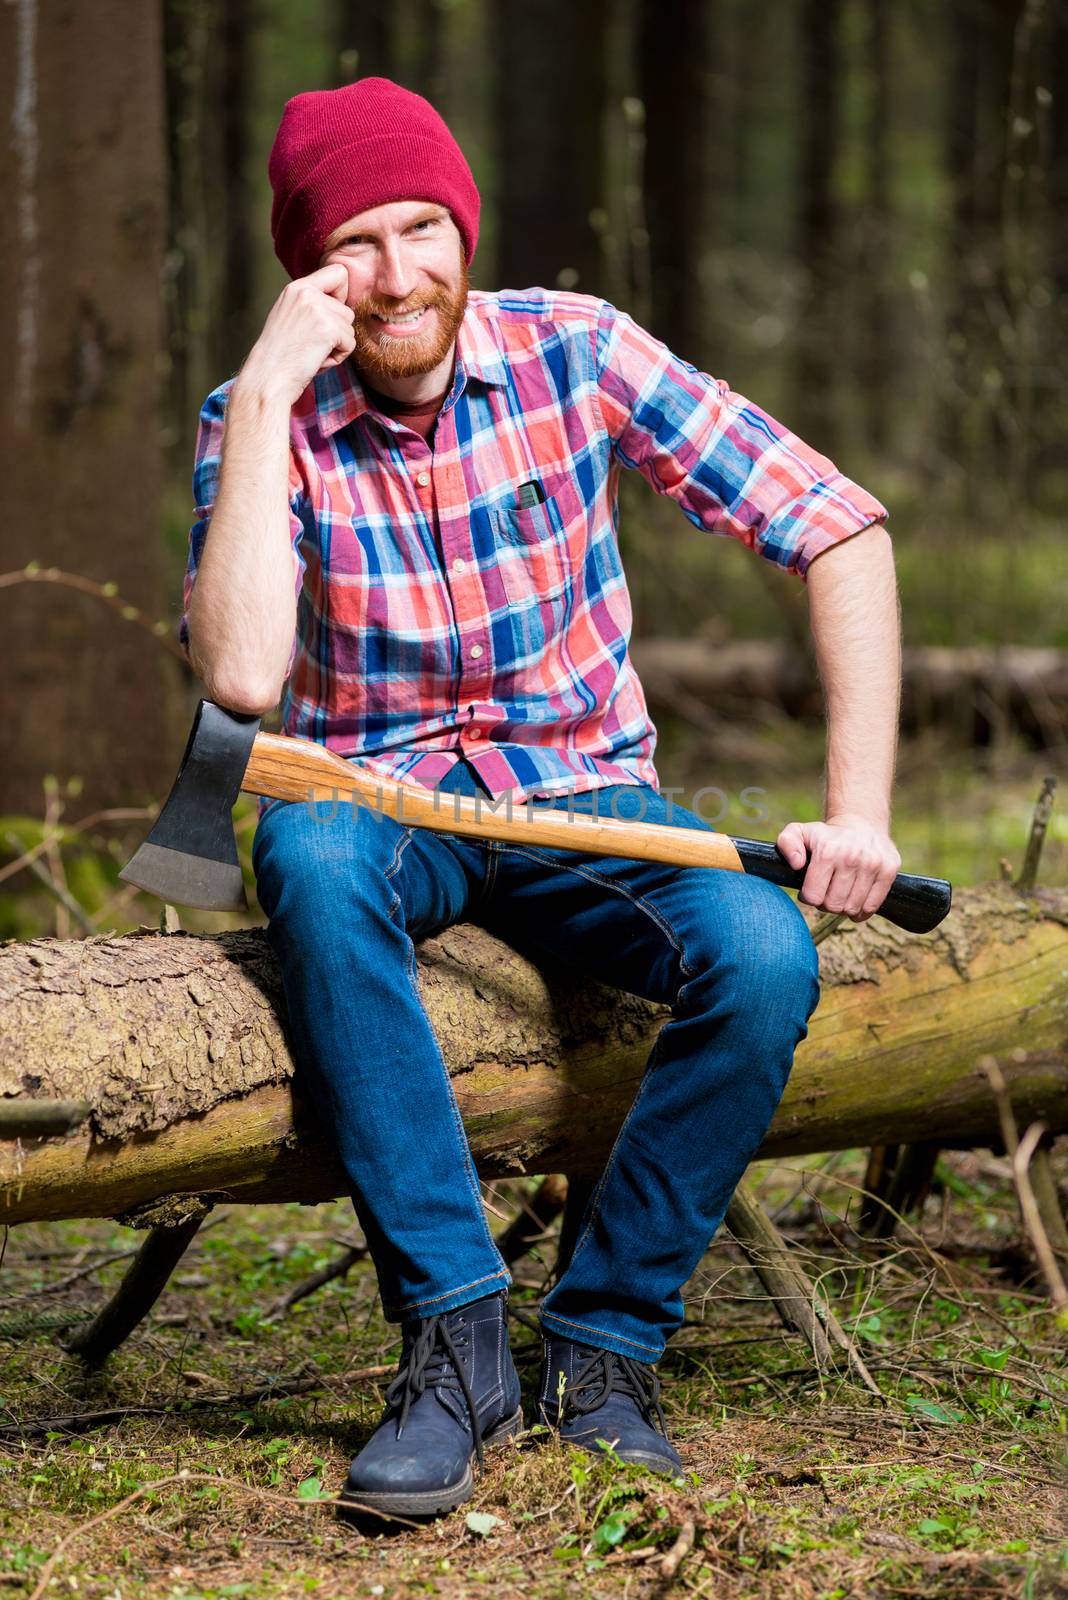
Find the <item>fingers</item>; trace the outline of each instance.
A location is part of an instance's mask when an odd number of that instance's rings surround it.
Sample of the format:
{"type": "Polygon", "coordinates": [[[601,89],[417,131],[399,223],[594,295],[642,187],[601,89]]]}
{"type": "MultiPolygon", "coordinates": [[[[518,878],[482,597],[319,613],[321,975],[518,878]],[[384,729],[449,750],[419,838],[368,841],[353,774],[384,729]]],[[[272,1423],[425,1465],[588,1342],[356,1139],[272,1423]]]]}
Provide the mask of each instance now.
{"type": "Polygon", "coordinates": [[[797,841],[806,838],[811,854],[799,896],[803,903],[833,914],[844,914],[857,922],[865,921],[879,909],[892,885],[900,866],[900,856],[888,834],[875,827],[826,823],[794,824],[784,829],[777,842],[791,864],[799,868],[803,863],[797,841]]]}
{"type": "Polygon", "coordinates": [[[348,291],[348,272],[342,263],[335,262],[318,269],[295,282],[311,284],[334,298],[344,302],[348,291]]]}

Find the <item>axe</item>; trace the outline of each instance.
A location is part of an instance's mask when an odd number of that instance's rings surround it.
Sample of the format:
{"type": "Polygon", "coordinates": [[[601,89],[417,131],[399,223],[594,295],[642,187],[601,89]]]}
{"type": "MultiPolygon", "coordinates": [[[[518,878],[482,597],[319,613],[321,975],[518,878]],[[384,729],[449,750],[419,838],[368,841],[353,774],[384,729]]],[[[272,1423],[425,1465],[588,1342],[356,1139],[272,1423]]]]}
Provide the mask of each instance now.
{"type": "MultiPolygon", "coordinates": [[[[402,824],[471,837],[515,842],[600,855],[748,872],[787,888],[800,889],[806,870],[791,867],[772,842],[732,838],[724,834],[526,806],[500,814],[488,800],[376,779],[315,741],[258,732],[259,718],[232,713],[206,700],[201,700],[174,786],[147,838],[118,876],[172,903],[212,910],[241,910],[247,906],[231,813],[239,791],[291,801],[339,801],[339,796],[390,816],[402,824]]],[[[945,918],[951,906],[951,885],[946,881],[901,873],[896,878],[878,913],[909,932],[929,932],[945,918]]]]}

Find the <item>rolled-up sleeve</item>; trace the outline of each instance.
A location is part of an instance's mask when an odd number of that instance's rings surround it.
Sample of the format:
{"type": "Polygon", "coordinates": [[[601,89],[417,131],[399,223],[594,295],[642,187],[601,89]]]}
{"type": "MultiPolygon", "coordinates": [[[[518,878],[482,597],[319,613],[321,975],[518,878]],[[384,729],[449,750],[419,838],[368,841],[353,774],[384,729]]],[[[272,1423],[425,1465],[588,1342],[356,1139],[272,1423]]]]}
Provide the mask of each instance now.
{"type": "Polygon", "coordinates": [[[889,515],[878,500],[839,471],[835,465],[745,397],[676,356],[626,314],[605,303],[598,321],[596,347],[598,398],[613,452],[622,465],[638,470],[657,492],[671,496],[692,523],[710,532],[735,538],[768,560],[804,579],[812,560],[823,551],[889,515]]]}
{"type": "MultiPolygon", "coordinates": [[[[190,531],[187,566],[183,583],[183,608],[177,631],[178,641],[188,657],[188,611],[217,495],[221,465],[226,407],[233,380],[210,393],[200,412],[193,475],[194,520],[190,531]]],[[[299,546],[305,531],[305,525],[299,513],[305,501],[305,485],[291,449],[289,471],[289,498],[290,530],[293,550],[295,594],[299,597],[303,585],[305,562],[299,546]]],[[[297,647],[295,638],[287,673],[291,671],[297,647]]]]}

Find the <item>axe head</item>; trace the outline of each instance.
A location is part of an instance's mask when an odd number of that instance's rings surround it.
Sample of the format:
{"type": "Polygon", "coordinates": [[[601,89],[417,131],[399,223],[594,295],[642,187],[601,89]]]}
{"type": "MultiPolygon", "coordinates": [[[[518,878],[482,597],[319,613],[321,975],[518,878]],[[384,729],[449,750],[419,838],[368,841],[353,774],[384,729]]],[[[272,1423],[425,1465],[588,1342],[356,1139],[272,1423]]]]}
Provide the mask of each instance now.
{"type": "Polygon", "coordinates": [[[240,790],[260,719],[229,712],[209,701],[201,699],[175,783],[148,836],[118,876],[173,904],[213,910],[241,910],[247,907],[231,812],[240,790]]]}

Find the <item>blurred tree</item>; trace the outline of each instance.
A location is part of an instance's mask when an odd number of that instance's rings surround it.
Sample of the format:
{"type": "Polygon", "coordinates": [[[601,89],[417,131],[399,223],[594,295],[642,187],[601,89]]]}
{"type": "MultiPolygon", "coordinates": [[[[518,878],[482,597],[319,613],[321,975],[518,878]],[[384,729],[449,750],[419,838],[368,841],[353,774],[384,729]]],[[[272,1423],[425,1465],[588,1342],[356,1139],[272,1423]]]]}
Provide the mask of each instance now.
{"type": "Polygon", "coordinates": [[[1051,298],[1050,335],[1047,352],[1049,373],[1046,387],[1041,466],[1059,476],[1062,495],[1065,487],[1065,435],[1068,422],[1068,5],[1059,2],[1052,10],[1041,72],[1037,86],[1037,112],[1045,194],[1043,239],[1051,298]]]}
{"type": "Polygon", "coordinates": [[[650,329],[676,352],[699,367],[710,362],[709,318],[701,274],[702,257],[714,238],[716,198],[714,182],[711,76],[717,49],[718,6],[707,0],[641,0],[636,38],[639,94],[645,109],[642,186],[649,245],[651,288],[650,329]]]}
{"type": "Polygon", "coordinates": [[[241,365],[258,331],[252,326],[254,287],[253,235],[248,174],[252,105],[252,41],[260,21],[257,0],[229,0],[221,9],[219,50],[220,154],[220,194],[222,202],[222,274],[216,305],[218,353],[222,370],[228,375],[241,365]]]}
{"type": "Polygon", "coordinates": [[[864,133],[864,203],[860,249],[861,358],[859,364],[859,390],[865,409],[868,448],[883,454],[889,446],[898,362],[893,316],[893,298],[888,288],[891,280],[890,107],[891,66],[890,55],[890,0],[866,0],[866,78],[867,100],[864,133]]]}
{"type": "Polygon", "coordinates": [[[176,467],[187,474],[193,421],[206,394],[240,366],[255,336],[255,280],[257,236],[252,224],[249,173],[254,104],[253,46],[263,22],[260,0],[231,0],[221,9],[208,0],[163,0],[165,77],[170,184],[168,262],[168,345],[173,369],[168,437],[175,447],[176,467]]]}
{"type": "Polygon", "coordinates": [[[498,248],[497,278],[504,287],[555,286],[602,293],[602,243],[598,226],[604,207],[605,0],[500,0],[495,9],[498,248]]]}
{"type": "Polygon", "coordinates": [[[334,0],[334,38],[337,67],[335,83],[340,85],[368,75],[397,79],[397,63],[394,36],[394,22],[397,6],[390,0],[334,0]]]}
{"type": "Polygon", "coordinates": [[[1005,195],[1015,37],[1023,0],[950,0],[948,11],[950,76],[945,144],[945,164],[950,187],[950,213],[946,239],[947,279],[946,346],[951,381],[943,401],[942,434],[946,455],[962,468],[966,502],[973,505],[990,475],[986,467],[1004,444],[1005,357],[1010,314],[1005,269],[1005,195]]]}
{"type": "Polygon", "coordinates": [[[169,418],[168,435],[183,469],[187,466],[187,429],[211,384],[205,341],[209,321],[210,269],[207,242],[212,233],[208,213],[208,186],[205,171],[205,123],[209,118],[208,67],[211,43],[209,19],[204,0],[163,0],[164,71],[169,178],[168,237],[166,282],[167,340],[172,376],[167,391],[169,418]]]}
{"type": "Polygon", "coordinates": [[[1068,6],[1061,1],[1051,11],[1048,46],[1040,88],[1044,93],[1040,102],[1046,123],[1047,220],[1050,270],[1054,292],[1064,314],[1068,317],[1068,6]]]}
{"type": "Polygon", "coordinates": [[[839,212],[835,181],[841,131],[842,60],[840,50],[841,0],[802,0],[799,15],[800,36],[799,131],[795,226],[795,250],[801,273],[801,288],[794,344],[792,425],[817,449],[833,455],[836,441],[836,405],[835,378],[840,355],[839,258],[839,212]]]}
{"type": "MultiPolygon", "coordinates": [[[[45,8],[28,4],[0,7],[0,84],[13,113],[13,137],[0,148],[0,173],[15,244],[0,261],[0,345],[7,377],[0,402],[6,496],[5,566],[18,569],[33,560],[115,583],[127,599],[157,617],[163,612],[158,386],[163,334],[160,296],[166,221],[166,178],[160,5],[101,0],[91,7],[58,0],[45,8]]],[[[0,812],[40,813],[42,775],[83,778],[83,806],[144,802],[165,792],[173,775],[179,669],[149,636],[78,592],[43,584],[0,590],[6,666],[0,681],[4,758],[0,771],[0,812]]]]}
{"type": "Polygon", "coordinates": [[[381,0],[334,0],[333,30],[336,64],[335,83],[341,85],[368,76],[385,76],[428,98],[440,111],[447,92],[444,69],[444,30],[449,0],[395,0],[388,4],[381,0]]]}

